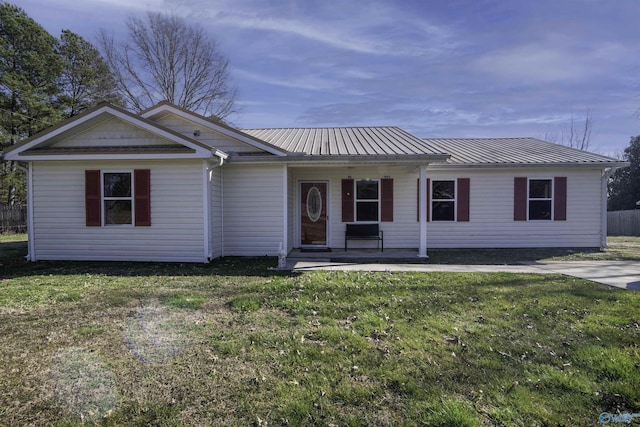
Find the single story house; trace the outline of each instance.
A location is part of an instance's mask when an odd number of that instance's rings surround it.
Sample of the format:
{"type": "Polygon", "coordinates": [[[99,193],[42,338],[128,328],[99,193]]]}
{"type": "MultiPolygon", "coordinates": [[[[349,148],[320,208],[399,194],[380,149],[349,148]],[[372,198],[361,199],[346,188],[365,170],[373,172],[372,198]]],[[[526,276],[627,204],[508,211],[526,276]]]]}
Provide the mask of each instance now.
{"type": "MultiPolygon", "coordinates": [[[[300,128],[239,130],[163,101],[138,114],[107,104],[100,105],[4,150],[3,159],[17,162],[26,170],[28,190],[28,260],[116,260],[205,262],[221,256],[252,256],[275,255],[297,248],[343,248],[346,224],[377,224],[384,233],[384,248],[414,248],[417,256],[427,257],[427,248],[601,247],[606,244],[606,185],[609,174],[626,162],[531,138],[456,139],[421,139],[397,127],[300,128]]],[[[378,241],[350,240],[349,248],[375,248],[378,241]]]]}

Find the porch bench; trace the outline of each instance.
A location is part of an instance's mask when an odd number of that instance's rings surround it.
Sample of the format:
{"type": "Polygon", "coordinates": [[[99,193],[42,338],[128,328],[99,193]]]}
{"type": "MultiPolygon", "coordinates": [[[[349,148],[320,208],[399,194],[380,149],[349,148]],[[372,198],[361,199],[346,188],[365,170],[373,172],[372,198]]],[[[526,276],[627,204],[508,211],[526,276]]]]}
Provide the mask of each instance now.
{"type": "Polygon", "coordinates": [[[359,240],[377,240],[377,249],[381,248],[382,253],[384,250],[383,231],[379,229],[379,224],[346,224],[345,237],[345,253],[347,250],[347,244],[348,240],[358,239],[359,240]]]}

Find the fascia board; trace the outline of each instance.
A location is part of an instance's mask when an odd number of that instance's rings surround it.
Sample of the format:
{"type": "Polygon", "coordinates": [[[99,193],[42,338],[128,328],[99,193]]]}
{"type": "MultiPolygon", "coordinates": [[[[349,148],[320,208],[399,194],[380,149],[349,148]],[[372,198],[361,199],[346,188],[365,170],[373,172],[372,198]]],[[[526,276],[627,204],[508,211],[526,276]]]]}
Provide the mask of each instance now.
{"type": "Polygon", "coordinates": [[[206,154],[191,153],[161,154],[111,154],[107,153],[103,154],[76,154],[72,155],[64,154],[57,155],[53,154],[49,155],[25,155],[15,160],[23,161],[41,161],[96,160],[103,160],[107,161],[112,160],[156,160],[163,159],[167,160],[178,159],[210,159],[212,156],[210,151],[206,154]]]}
{"type": "Polygon", "coordinates": [[[435,155],[422,155],[400,156],[393,155],[383,156],[334,155],[328,156],[299,156],[273,157],[252,156],[240,157],[232,157],[228,159],[228,163],[239,164],[247,164],[249,163],[262,164],[272,163],[277,164],[288,163],[294,165],[308,165],[312,166],[331,165],[385,164],[399,164],[403,165],[410,164],[422,165],[434,162],[441,162],[447,159],[450,155],[442,154],[435,155]]]}
{"type": "Polygon", "coordinates": [[[431,165],[429,169],[433,170],[470,169],[511,169],[534,168],[542,168],[546,169],[551,168],[599,168],[622,167],[626,167],[630,165],[628,162],[606,162],[576,163],[566,162],[564,163],[498,163],[476,164],[451,164],[435,163],[431,165]]]}

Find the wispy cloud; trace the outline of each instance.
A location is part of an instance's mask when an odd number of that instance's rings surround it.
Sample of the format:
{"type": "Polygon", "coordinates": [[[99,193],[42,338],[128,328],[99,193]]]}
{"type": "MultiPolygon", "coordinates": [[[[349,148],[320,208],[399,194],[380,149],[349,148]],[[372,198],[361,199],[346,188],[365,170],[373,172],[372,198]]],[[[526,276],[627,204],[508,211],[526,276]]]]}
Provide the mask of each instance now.
{"type": "Polygon", "coordinates": [[[332,16],[326,16],[323,12],[313,13],[278,14],[268,10],[258,10],[244,11],[238,7],[224,8],[208,7],[206,12],[211,21],[218,25],[248,30],[258,30],[298,37],[330,47],[352,52],[377,55],[402,56],[436,55],[450,48],[455,44],[452,39],[450,29],[404,14],[401,8],[389,7],[384,3],[354,6],[344,2],[328,2],[331,6],[332,16]]]}
{"type": "Polygon", "coordinates": [[[612,43],[602,44],[596,44],[587,48],[559,46],[548,43],[531,43],[523,45],[492,51],[480,57],[473,62],[473,66],[478,70],[510,80],[543,83],[582,79],[599,75],[609,70],[616,60],[625,54],[625,50],[621,45],[612,43]]]}
{"type": "Polygon", "coordinates": [[[241,78],[270,85],[296,89],[300,89],[314,91],[324,91],[336,88],[336,82],[312,76],[307,76],[303,78],[294,78],[276,77],[245,70],[237,69],[233,71],[234,75],[241,78]]]}

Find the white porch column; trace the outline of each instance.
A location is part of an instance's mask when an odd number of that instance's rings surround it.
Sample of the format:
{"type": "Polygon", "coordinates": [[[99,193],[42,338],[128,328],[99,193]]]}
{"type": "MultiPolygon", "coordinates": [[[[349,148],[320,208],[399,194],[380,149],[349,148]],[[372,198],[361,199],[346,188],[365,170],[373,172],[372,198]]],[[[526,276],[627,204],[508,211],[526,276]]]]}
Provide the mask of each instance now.
{"type": "Polygon", "coordinates": [[[420,191],[419,200],[420,200],[419,207],[419,246],[418,257],[423,258],[428,258],[427,251],[427,219],[426,204],[427,196],[426,173],[426,166],[419,166],[419,187],[420,191]]]}
{"type": "Polygon", "coordinates": [[[282,190],[283,194],[283,198],[282,215],[283,221],[282,228],[283,226],[282,239],[283,239],[282,243],[285,254],[287,254],[291,248],[288,247],[288,198],[289,194],[288,177],[288,165],[284,164],[283,167],[283,186],[282,190]]]}

